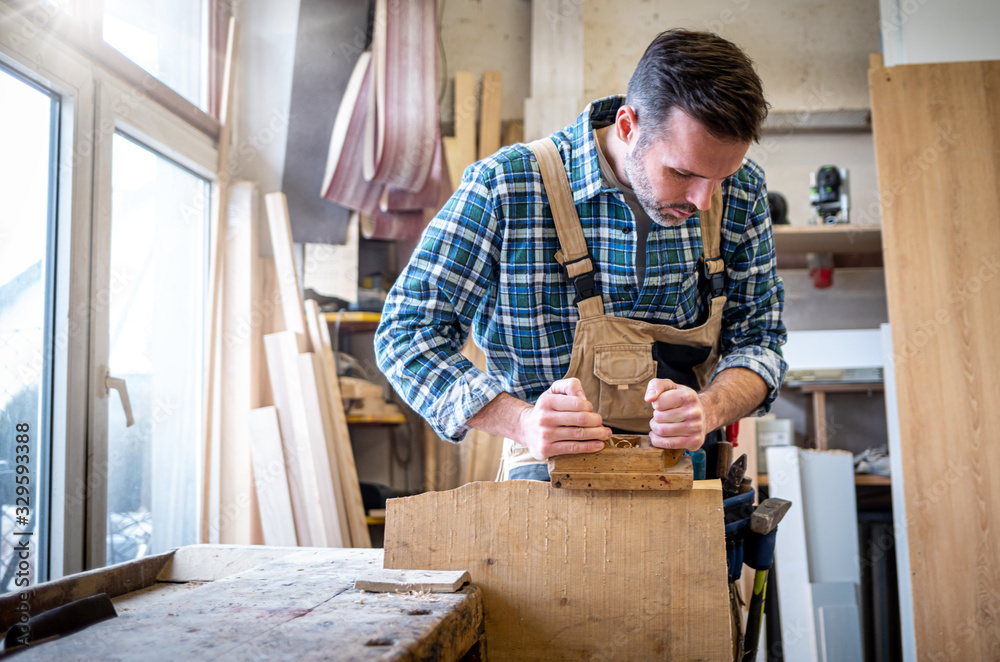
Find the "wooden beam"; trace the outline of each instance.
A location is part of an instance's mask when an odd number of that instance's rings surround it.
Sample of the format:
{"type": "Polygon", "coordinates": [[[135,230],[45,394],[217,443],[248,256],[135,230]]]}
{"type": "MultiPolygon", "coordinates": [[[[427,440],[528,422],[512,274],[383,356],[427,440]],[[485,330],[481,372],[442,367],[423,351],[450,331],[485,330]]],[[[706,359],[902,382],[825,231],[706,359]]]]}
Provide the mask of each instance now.
{"type": "Polygon", "coordinates": [[[282,441],[276,408],[265,407],[249,411],[248,417],[255,488],[257,493],[265,545],[272,546],[294,546],[298,544],[282,441]]]}
{"type": "MultiPolygon", "coordinates": [[[[445,154],[449,159],[452,168],[460,167],[464,172],[465,167],[476,161],[476,106],[475,77],[471,72],[463,71],[456,71],[454,81],[454,110],[455,136],[457,143],[457,151],[454,164],[451,160],[451,154],[445,154]]],[[[453,183],[456,187],[459,179],[453,178],[453,183]]]]}

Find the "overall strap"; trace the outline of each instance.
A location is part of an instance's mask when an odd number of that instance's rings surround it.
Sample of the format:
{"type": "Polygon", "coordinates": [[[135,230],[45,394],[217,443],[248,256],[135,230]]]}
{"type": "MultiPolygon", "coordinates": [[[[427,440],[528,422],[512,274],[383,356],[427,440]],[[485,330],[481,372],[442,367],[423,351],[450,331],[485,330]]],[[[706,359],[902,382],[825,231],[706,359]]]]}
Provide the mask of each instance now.
{"type": "Polygon", "coordinates": [[[707,285],[709,290],[709,295],[712,299],[725,296],[725,264],[721,254],[721,232],[723,205],[721,187],[713,193],[709,210],[699,212],[703,254],[701,258],[701,277],[707,285]]]}
{"type": "Polygon", "coordinates": [[[603,302],[596,288],[594,263],[589,253],[579,218],[574,205],[572,191],[559,150],[550,138],[544,138],[528,144],[536,157],[554,221],[561,250],[554,257],[564,268],[577,293],[574,303],[578,306],[581,318],[603,314],[603,302]]]}

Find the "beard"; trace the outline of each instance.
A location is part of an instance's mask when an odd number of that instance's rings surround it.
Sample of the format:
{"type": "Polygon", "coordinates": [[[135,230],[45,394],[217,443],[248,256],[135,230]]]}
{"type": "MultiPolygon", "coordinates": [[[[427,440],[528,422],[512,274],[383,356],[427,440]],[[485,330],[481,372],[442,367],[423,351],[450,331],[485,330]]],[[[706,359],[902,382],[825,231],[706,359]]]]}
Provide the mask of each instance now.
{"type": "Polygon", "coordinates": [[[629,179],[630,184],[640,204],[653,221],[662,226],[671,227],[676,227],[684,224],[688,220],[673,214],[667,210],[673,208],[679,211],[693,213],[697,211],[697,206],[686,202],[670,203],[661,205],[654,195],[652,186],[642,159],[649,148],[640,137],[638,144],[625,155],[625,172],[629,179]]]}

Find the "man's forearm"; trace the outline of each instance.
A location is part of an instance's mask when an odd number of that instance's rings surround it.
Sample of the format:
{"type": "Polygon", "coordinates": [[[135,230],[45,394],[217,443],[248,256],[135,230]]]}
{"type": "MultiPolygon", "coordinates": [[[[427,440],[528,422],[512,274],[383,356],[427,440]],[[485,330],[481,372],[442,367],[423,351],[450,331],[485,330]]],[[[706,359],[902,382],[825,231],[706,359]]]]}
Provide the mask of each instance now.
{"type": "Polygon", "coordinates": [[[531,409],[531,405],[507,393],[501,393],[467,421],[469,426],[489,433],[499,435],[520,442],[520,420],[525,410],[531,409]]]}
{"type": "Polygon", "coordinates": [[[706,416],[706,429],[711,431],[737,421],[753,412],[763,403],[769,392],[766,382],[756,373],[749,369],[736,367],[721,371],[707,388],[699,394],[706,416]]]}

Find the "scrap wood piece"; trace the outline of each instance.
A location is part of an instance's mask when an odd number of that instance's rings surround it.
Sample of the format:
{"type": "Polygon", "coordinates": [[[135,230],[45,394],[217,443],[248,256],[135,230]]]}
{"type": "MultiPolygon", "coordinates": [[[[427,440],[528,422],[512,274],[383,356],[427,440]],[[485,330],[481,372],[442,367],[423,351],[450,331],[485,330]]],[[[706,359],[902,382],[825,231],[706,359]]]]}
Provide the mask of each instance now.
{"type": "Polygon", "coordinates": [[[308,300],[306,304],[308,326],[312,342],[319,347],[323,366],[322,375],[323,387],[326,393],[326,401],[331,419],[335,442],[334,450],[339,468],[352,547],[371,547],[370,533],[368,531],[358,475],[342,400],[339,382],[337,378],[329,329],[314,300],[308,300]]]}
{"type": "Polygon", "coordinates": [[[298,545],[286,467],[276,407],[265,407],[249,411],[248,420],[251,456],[255,488],[258,498],[264,541],[267,546],[293,546],[298,545]]]}
{"type": "Polygon", "coordinates": [[[365,179],[379,181],[413,191],[422,189],[430,172],[438,134],[436,0],[407,0],[394,2],[390,12],[388,0],[376,0],[372,47],[374,72],[373,93],[369,98],[365,135],[364,172],[365,179]]]}
{"type": "Polygon", "coordinates": [[[566,491],[535,481],[477,482],[449,491],[388,500],[385,537],[385,567],[470,571],[485,599],[486,637],[491,660],[552,659],[669,659],[732,660],[721,487],[718,481],[698,481],[691,490],[670,492],[566,491]]]}
{"type": "Polygon", "coordinates": [[[472,581],[468,571],[403,570],[380,569],[367,572],[355,580],[354,589],[380,593],[390,593],[414,591],[432,593],[454,593],[467,582],[472,581]]]}

